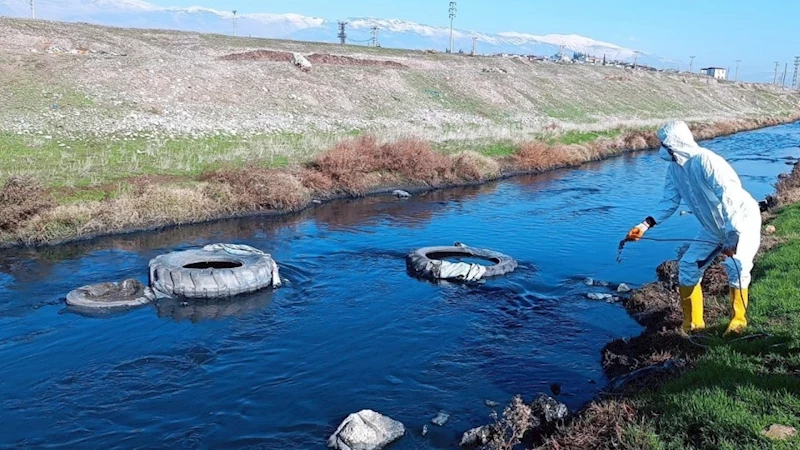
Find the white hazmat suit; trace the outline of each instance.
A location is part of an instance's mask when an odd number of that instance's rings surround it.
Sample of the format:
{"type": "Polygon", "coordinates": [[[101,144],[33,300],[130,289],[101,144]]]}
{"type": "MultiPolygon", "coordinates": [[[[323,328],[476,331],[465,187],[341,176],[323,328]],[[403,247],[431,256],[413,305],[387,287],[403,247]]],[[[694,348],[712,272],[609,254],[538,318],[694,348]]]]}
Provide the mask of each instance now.
{"type": "Polygon", "coordinates": [[[674,214],[683,201],[703,226],[701,231],[679,262],[679,280],[684,309],[684,329],[688,330],[705,328],[702,317],[702,295],[699,285],[704,272],[713,261],[715,252],[722,248],[732,255],[724,263],[730,284],[734,318],[728,331],[738,331],[746,325],[744,315],[754,258],[760,245],[761,229],[761,215],[758,203],[743,187],[737,174],[727,161],[713,152],[698,146],[686,122],[676,121],[667,124],[657,132],[663,146],[660,151],[661,158],[671,162],[666,178],[663,198],[656,213],[631,231],[629,239],[636,240],[642,236],[647,229],[666,220],[674,214]]]}

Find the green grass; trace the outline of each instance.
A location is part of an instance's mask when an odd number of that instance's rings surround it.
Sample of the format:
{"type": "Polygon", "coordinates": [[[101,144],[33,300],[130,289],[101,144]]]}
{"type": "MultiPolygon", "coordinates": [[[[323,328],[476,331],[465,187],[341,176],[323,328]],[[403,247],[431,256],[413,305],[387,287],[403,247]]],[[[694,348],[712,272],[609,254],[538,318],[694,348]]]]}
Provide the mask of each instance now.
{"type": "Polygon", "coordinates": [[[511,141],[486,141],[478,140],[460,141],[450,141],[434,144],[433,149],[448,154],[452,154],[467,150],[474,151],[486,156],[493,158],[500,158],[512,155],[518,150],[519,146],[511,141]]]}
{"type": "Polygon", "coordinates": [[[57,135],[22,136],[11,133],[0,133],[0,180],[12,175],[29,175],[54,188],[97,186],[138,176],[153,175],[195,177],[207,170],[222,167],[239,167],[252,163],[271,168],[280,168],[305,160],[343,138],[354,133],[322,134],[275,133],[244,138],[236,136],[225,135],[195,138],[191,137],[104,137],[63,138],[57,135]]]}
{"type": "MultiPolygon", "coordinates": [[[[796,437],[785,442],[771,441],[761,435],[761,431],[775,423],[800,429],[800,204],[784,209],[773,223],[786,243],[760,257],[756,265],[748,314],[751,326],[748,332],[752,339],[737,340],[714,337],[708,342],[709,351],[697,360],[693,369],[678,379],[668,383],[656,392],[642,395],[635,401],[648,418],[643,427],[636,425],[638,433],[644,429],[652,441],[651,448],[676,449],[781,449],[800,448],[800,438],[796,437]]],[[[726,325],[725,321],[716,325],[713,335],[720,336],[726,325]]]]}
{"type": "Polygon", "coordinates": [[[557,143],[569,145],[578,144],[584,144],[595,140],[599,138],[614,138],[620,135],[621,131],[617,129],[614,130],[587,132],[571,130],[557,136],[551,137],[546,140],[549,143],[557,143]]]}

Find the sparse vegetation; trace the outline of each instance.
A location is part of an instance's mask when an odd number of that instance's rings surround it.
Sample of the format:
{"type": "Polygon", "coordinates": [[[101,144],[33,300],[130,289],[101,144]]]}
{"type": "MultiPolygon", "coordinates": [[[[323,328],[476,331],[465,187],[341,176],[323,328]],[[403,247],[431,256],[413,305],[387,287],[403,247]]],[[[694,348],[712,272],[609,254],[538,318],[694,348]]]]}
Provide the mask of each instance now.
{"type": "MultiPolygon", "coordinates": [[[[6,245],[17,243],[48,243],[93,235],[172,224],[188,223],[258,211],[284,211],[302,208],[314,197],[323,199],[338,195],[363,195],[377,189],[398,186],[434,187],[491,180],[512,172],[539,172],[559,167],[569,167],[630,151],[657,147],[659,143],[653,130],[614,130],[603,132],[561,132],[556,128],[548,139],[516,144],[501,143],[494,147],[478,146],[478,151],[437,151],[426,141],[414,137],[384,142],[371,135],[345,137],[326,151],[315,151],[309,157],[288,161],[269,151],[265,140],[276,139],[295,144],[309,141],[300,135],[263,136],[247,139],[225,136],[187,140],[164,140],[160,147],[147,147],[145,138],[121,139],[116,147],[110,142],[88,140],[83,146],[59,145],[58,140],[4,135],[5,141],[14,145],[0,156],[0,171],[8,177],[26,176],[49,181],[48,187],[37,188],[36,202],[23,207],[18,214],[0,229],[0,241],[6,245]],[[183,205],[179,198],[191,199],[192,204],[183,205]],[[165,196],[163,201],[156,200],[155,194],[165,196]]],[[[696,134],[709,137],[718,132],[740,131],[789,121],[797,116],[773,119],[738,120],[728,124],[692,124],[696,134]]],[[[781,182],[788,187],[796,185],[792,178],[781,182]]],[[[782,198],[794,195],[787,187],[782,198]]]]}

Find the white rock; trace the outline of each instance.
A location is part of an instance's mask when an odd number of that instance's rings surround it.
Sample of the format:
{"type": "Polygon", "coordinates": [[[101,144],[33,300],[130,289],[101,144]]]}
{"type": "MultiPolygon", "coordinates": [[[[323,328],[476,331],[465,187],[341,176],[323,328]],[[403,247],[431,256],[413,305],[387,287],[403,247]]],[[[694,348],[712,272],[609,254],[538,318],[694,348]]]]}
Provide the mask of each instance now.
{"type": "Polygon", "coordinates": [[[339,426],[336,431],[328,440],[328,447],[341,450],[378,450],[403,436],[405,432],[405,428],[403,424],[371,410],[363,410],[359,412],[349,415],[339,426]]]}
{"type": "Polygon", "coordinates": [[[585,295],[588,299],[595,300],[611,300],[613,299],[613,295],[609,294],[601,293],[589,293],[585,295]]]}
{"type": "Polygon", "coordinates": [[[617,289],[617,292],[622,293],[626,293],[631,292],[632,289],[627,285],[627,284],[623,283],[619,285],[617,289]]]}
{"type": "Polygon", "coordinates": [[[292,53],[291,63],[299,68],[304,71],[311,71],[312,67],[311,63],[302,55],[298,53],[292,53]]]}
{"type": "Polygon", "coordinates": [[[439,412],[435,418],[431,419],[431,423],[438,426],[443,426],[449,419],[450,415],[446,413],[442,412],[439,412]]]}
{"type": "Polygon", "coordinates": [[[463,435],[459,445],[462,447],[471,447],[480,445],[484,445],[488,442],[489,438],[489,433],[490,429],[489,426],[481,426],[467,431],[463,435]]]}
{"type": "Polygon", "coordinates": [[[411,194],[405,191],[401,190],[396,190],[392,192],[392,196],[393,195],[399,198],[411,198],[412,196],[411,194]]]}
{"type": "Polygon", "coordinates": [[[588,286],[593,286],[594,284],[594,280],[591,278],[587,278],[584,280],[584,284],[588,286]]]}

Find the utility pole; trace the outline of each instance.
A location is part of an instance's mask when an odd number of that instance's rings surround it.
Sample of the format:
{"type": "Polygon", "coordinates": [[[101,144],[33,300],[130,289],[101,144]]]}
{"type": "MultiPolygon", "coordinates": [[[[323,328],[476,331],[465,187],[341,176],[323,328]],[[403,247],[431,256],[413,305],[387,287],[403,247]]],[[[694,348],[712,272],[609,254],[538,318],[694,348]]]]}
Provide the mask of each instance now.
{"type": "Polygon", "coordinates": [[[339,32],[338,37],[340,40],[340,44],[345,46],[347,37],[346,30],[346,26],[349,22],[341,21],[339,23],[338,21],[339,28],[339,32]]]}
{"type": "Polygon", "coordinates": [[[786,80],[788,69],[788,61],[785,65],[785,67],[782,78],[781,85],[783,87],[785,87],[786,80]]]}
{"type": "Polygon", "coordinates": [[[634,51],[634,69],[637,69],[638,65],[638,55],[641,53],[638,51],[634,51]]]}
{"type": "Polygon", "coordinates": [[[739,68],[741,60],[736,60],[736,70],[735,75],[734,82],[738,82],[739,68]]]}
{"type": "Polygon", "coordinates": [[[476,45],[478,38],[477,36],[473,36],[472,40],[473,40],[471,56],[475,56],[476,52],[476,45]]]}
{"type": "Polygon", "coordinates": [[[800,67],[800,56],[796,56],[794,59],[794,72],[792,80],[792,88],[796,89],[800,88],[800,86],[798,86],[798,71],[800,67]]]}
{"type": "Polygon", "coordinates": [[[774,73],[774,77],[773,84],[777,84],[777,80],[778,72],[779,62],[776,61],[775,64],[774,73]]]}
{"type": "Polygon", "coordinates": [[[233,15],[232,22],[233,30],[233,34],[234,38],[236,36],[237,26],[237,10],[234,10],[232,11],[233,15]]]}
{"type": "Polygon", "coordinates": [[[689,71],[691,73],[693,73],[693,62],[696,57],[697,56],[690,56],[690,60],[689,71]]]}
{"type": "Polygon", "coordinates": [[[34,21],[36,19],[35,12],[35,0],[29,0],[31,11],[31,17],[34,21]]]}
{"type": "Polygon", "coordinates": [[[454,19],[456,18],[457,10],[457,1],[450,1],[449,6],[450,30],[450,44],[449,53],[453,53],[454,42],[453,33],[453,29],[454,19]]]}
{"type": "Polygon", "coordinates": [[[562,43],[559,47],[559,62],[562,62],[564,58],[564,53],[565,45],[563,44],[562,43]]]}
{"type": "Polygon", "coordinates": [[[372,46],[377,48],[378,44],[378,39],[379,27],[375,26],[371,27],[372,33],[372,46]]]}

